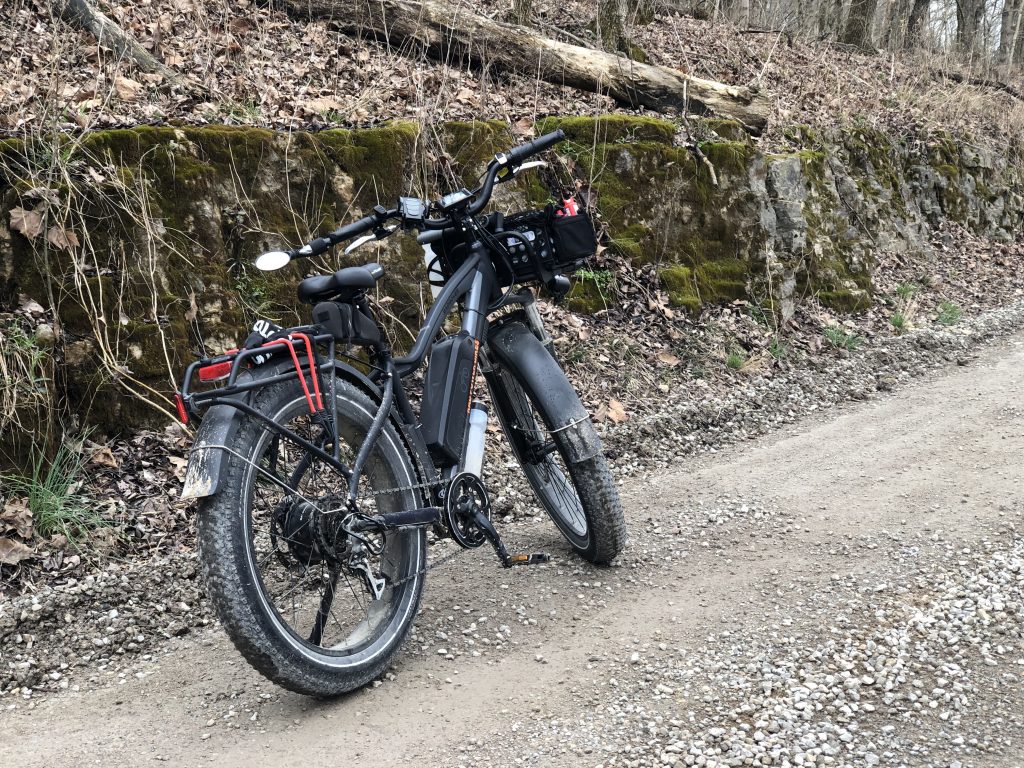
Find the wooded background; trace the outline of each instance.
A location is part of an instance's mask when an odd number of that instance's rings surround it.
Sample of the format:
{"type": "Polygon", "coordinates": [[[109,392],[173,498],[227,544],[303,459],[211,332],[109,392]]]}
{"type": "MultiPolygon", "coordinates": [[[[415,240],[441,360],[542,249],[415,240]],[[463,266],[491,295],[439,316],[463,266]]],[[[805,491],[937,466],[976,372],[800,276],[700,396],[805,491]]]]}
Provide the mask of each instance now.
{"type": "MultiPolygon", "coordinates": [[[[1004,67],[1024,65],[1024,0],[657,0],[658,5],[712,20],[727,19],[752,31],[773,30],[790,34],[830,40],[864,49],[902,50],[918,47],[939,52],[959,53],[978,65],[1004,67]]],[[[597,17],[604,20],[604,40],[621,46],[623,31],[650,13],[652,0],[635,4],[620,0],[599,0],[597,17]]],[[[532,0],[515,0],[521,18],[527,17],[532,0]]]]}

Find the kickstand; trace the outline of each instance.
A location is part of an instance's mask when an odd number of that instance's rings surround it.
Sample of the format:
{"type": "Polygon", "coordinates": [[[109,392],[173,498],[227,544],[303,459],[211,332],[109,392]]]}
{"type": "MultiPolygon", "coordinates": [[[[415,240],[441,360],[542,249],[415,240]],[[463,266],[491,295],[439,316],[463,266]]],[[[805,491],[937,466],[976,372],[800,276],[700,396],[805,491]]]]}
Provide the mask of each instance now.
{"type": "Polygon", "coordinates": [[[519,554],[509,554],[500,536],[490,520],[482,511],[478,510],[474,512],[474,523],[484,534],[495,550],[505,568],[509,568],[520,565],[530,565],[550,562],[551,558],[549,554],[543,553],[519,554]]]}

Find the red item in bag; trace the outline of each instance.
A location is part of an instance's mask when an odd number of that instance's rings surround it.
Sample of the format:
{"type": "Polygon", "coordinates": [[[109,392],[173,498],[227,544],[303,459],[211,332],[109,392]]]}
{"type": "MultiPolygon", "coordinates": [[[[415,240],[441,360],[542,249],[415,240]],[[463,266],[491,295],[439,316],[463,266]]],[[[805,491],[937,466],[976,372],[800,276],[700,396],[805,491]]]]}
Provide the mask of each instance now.
{"type": "Polygon", "coordinates": [[[570,196],[570,198],[563,199],[561,209],[556,212],[556,216],[573,216],[578,215],[578,205],[574,198],[570,196]]]}

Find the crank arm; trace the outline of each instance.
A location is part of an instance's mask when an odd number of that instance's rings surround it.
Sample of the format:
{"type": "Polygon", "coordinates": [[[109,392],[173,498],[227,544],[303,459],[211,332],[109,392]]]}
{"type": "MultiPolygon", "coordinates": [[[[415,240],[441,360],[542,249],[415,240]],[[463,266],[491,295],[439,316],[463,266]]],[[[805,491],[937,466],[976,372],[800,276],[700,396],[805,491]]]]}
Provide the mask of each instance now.
{"type": "Polygon", "coordinates": [[[488,517],[478,510],[474,514],[474,522],[483,532],[485,536],[492,545],[502,562],[503,567],[508,568],[520,565],[532,565],[550,562],[551,556],[545,553],[519,554],[509,554],[499,534],[488,517]]]}

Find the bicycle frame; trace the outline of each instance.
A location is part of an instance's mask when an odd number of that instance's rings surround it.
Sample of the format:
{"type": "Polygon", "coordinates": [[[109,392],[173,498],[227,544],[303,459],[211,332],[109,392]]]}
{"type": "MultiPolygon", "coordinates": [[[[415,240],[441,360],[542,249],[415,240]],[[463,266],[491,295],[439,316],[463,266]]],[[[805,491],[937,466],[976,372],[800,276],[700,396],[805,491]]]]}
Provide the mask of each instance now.
{"type": "MultiPolygon", "coordinates": [[[[497,290],[497,277],[485,245],[479,240],[471,226],[467,228],[468,256],[446,283],[429,311],[412,347],[405,356],[393,358],[387,345],[379,344],[371,349],[370,375],[361,379],[364,387],[371,386],[381,405],[351,467],[340,461],[340,441],[333,430],[337,420],[336,384],[339,373],[337,339],[314,326],[303,326],[287,329],[287,337],[271,343],[290,355],[292,364],[280,359],[270,373],[246,379],[241,373],[249,370],[254,358],[268,353],[267,345],[193,362],[187,369],[179,397],[186,418],[199,410],[220,405],[257,419],[280,437],[293,443],[340,474],[349,483],[349,504],[354,510],[357,498],[356,489],[367,460],[388,418],[395,412],[419,461],[425,485],[438,485],[441,473],[427,450],[418,428],[419,424],[402,381],[422,366],[443,324],[455,306],[461,304],[462,314],[461,329],[470,335],[477,347],[486,341],[491,298],[497,290]],[[319,377],[328,376],[325,389],[330,393],[331,409],[325,413],[310,406],[314,419],[319,418],[328,432],[330,452],[274,421],[251,405],[251,397],[255,391],[268,385],[301,378],[306,390],[304,366],[308,368],[315,386],[319,377]],[[225,386],[209,391],[192,392],[194,374],[206,366],[231,363],[225,386]],[[327,346],[327,359],[321,362],[316,349],[327,346]]],[[[532,293],[521,293],[507,296],[507,304],[525,304],[532,299],[532,293]]],[[[353,367],[344,366],[345,375],[359,374],[353,367]]],[[[283,480],[275,477],[274,482],[289,488],[283,480]]],[[[211,445],[206,450],[224,447],[211,445]]]]}

